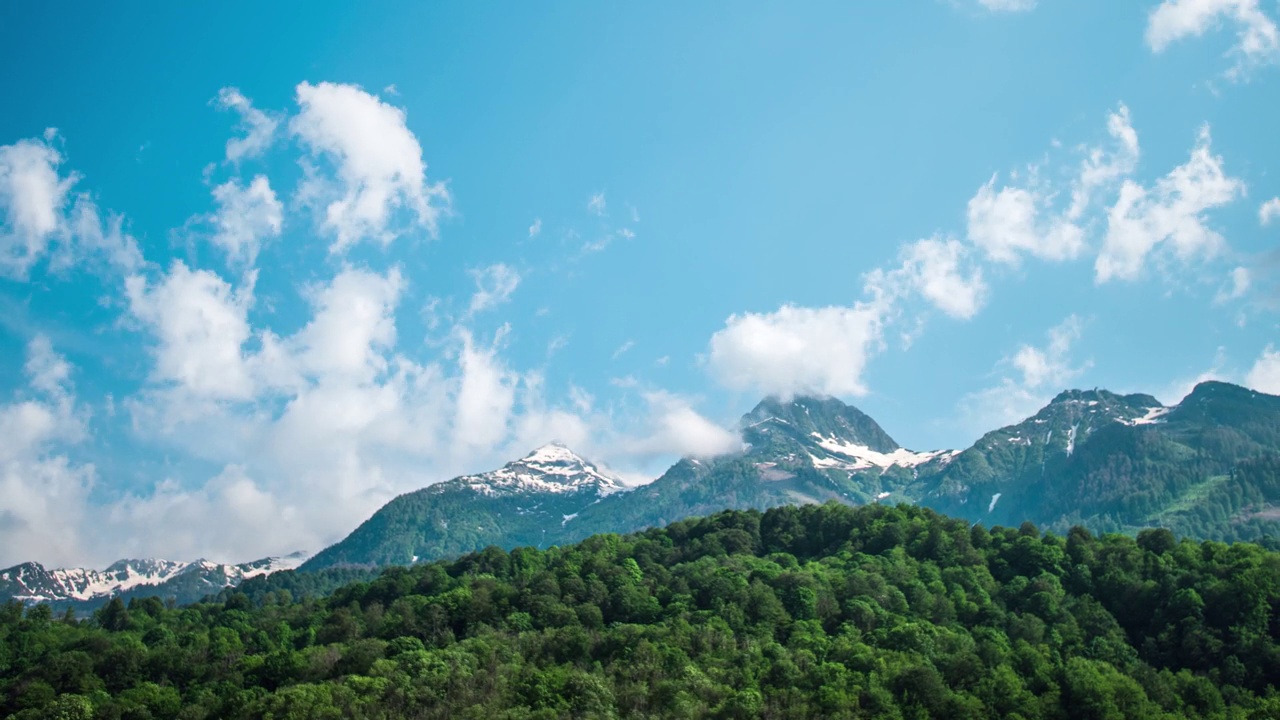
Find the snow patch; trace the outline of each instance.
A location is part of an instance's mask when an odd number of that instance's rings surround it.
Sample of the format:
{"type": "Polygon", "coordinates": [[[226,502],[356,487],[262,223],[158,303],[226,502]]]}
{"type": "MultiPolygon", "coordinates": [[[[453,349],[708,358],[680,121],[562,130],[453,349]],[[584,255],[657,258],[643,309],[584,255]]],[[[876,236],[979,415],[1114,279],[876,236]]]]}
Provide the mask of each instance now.
{"type": "Polygon", "coordinates": [[[1118,418],[1117,421],[1129,426],[1134,426],[1152,424],[1163,422],[1160,418],[1170,412],[1173,408],[1158,406],[1157,407],[1149,408],[1143,416],[1131,419],[1118,418]]]}
{"type": "Polygon", "coordinates": [[[813,457],[815,465],[822,467],[840,467],[846,469],[864,469],[874,467],[887,468],[893,466],[912,468],[937,459],[948,460],[960,452],[953,450],[942,450],[917,453],[903,448],[899,448],[890,453],[881,453],[863,445],[848,443],[834,437],[827,437],[813,431],[812,435],[820,447],[830,453],[850,459],[852,463],[829,458],[822,460],[813,457]]]}
{"type": "Polygon", "coordinates": [[[987,512],[989,513],[993,511],[996,505],[1002,494],[998,492],[992,495],[987,512]]]}

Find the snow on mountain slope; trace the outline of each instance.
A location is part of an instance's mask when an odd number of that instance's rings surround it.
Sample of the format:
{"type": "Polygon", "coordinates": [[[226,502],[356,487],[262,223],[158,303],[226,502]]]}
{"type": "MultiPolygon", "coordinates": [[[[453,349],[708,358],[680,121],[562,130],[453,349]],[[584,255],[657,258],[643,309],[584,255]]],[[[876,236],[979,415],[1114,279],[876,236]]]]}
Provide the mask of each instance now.
{"type": "Polygon", "coordinates": [[[467,486],[477,492],[487,495],[507,495],[525,493],[544,493],[567,494],[591,491],[602,497],[628,489],[619,480],[602,472],[594,465],[576,454],[564,445],[552,443],[538,448],[524,458],[512,462],[497,470],[458,478],[452,482],[467,486]]]}
{"type": "Polygon", "coordinates": [[[149,587],[160,588],[166,584],[186,580],[194,580],[213,589],[235,585],[248,578],[299,566],[310,554],[299,552],[280,557],[270,557],[235,565],[215,563],[203,559],[191,562],[180,562],[158,559],[123,559],[102,570],[82,568],[47,569],[37,562],[29,562],[0,571],[0,598],[29,602],[88,601],[112,597],[128,591],[149,587]]]}

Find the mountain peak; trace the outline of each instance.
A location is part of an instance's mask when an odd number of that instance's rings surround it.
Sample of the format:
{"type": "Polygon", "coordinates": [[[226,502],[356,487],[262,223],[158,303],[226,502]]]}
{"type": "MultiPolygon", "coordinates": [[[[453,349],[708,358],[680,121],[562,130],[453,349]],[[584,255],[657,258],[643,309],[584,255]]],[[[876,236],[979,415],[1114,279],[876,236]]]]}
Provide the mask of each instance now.
{"type": "Polygon", "coordinates": [[[764,399],[741,420],[745,441],[758,446],[778,432],[800,438],[818,437],[847,444],[862,446],[877,452],[891,453],[900,447],[873,419],[858,409],[833,397],[798,396],[788,399],[772,396],[764,399]]]}
{"type": "Polygon", "coordinates": [[[582,457],[560,442],[552,442],[539,447],[520,459],[508,463],[499,470],[458,478],[461,483],[485,494],[527,492],[572,493],[582,491],[592,491],[602,496],[625,489],[621,481],[603,472],[590,461],[582,457]]]}

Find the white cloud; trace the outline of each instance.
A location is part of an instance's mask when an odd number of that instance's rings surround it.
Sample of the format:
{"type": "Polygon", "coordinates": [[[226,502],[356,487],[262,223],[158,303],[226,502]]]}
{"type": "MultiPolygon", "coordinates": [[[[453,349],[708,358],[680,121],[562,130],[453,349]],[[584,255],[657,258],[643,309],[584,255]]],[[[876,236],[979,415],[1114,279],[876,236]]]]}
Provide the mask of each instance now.
{"type": "MultiPolygon", "coordinates": [[[[47,140],[25,139],[10,145],[0,146],[0,210],[3,214],[0,226],[0,274],[23,279],[33,264],[45,254],[51,240],[64,229],[63,211],[71,187],[78,179],[75,173],[65,177],[59,175],[58,168],[64,158],[47,140]]],[[[50,131],[47,135],[50,140],[55,135],[50,131]]]]}
{"type": "Polygon", "coordinates": [[[253,381],[241,350],[251,335],[247,315],[253,300],[251,273],[247,286],[237,291],[211,271],[189,269],[182,261],[175,261],[169,272],[159,283],[150,286],[143,276],[135,275],[126,279],[126,293],[132,315],[147,326],[157,337],[156,365],[151,378],[157,383],[181,388],[184,394],[203,400],[248,400],[254,393],[253,381]]]}
{"type": "Polygon", "coordinates": [[[70,266],[78,261],[82,262],[91,261],[96,258],[103,258],[109,266],[122,273],[131,273],[140,269],[145,263],[135,239],[124,231],[124,217],[118,214],[109,214],[105,221],[101,217],[97,206],[89,196],[82,194],[76,199],[70,217],[69,231],[72,242],[66,244],[53,256],[52,266],[56,269],[70,266]]]}
{"type": "Polygon", "coordinates": [[[975,316],[985,302],[988,292],[981,269],[970,267],[966,273],[961,266],[967,264],[968,250],[959,241],[935,237],[914,242],[904,246],[900,254],[902,262],[900,267],[891,271],[875,270],[868,274],[866,284],[876,294],[898,297],[914,291],[949,316],[960,319],[969,319],[975,316]]]}
{"type": "Polygon", "coordinates": [[[740,435],[713,422],[694,410],[688,398],[663,391],[649,391],[643,396],[648,406],[649,421],[642,436],[627,442],[628,451],[639,454],[672,454],[702,458],[714,457],[741,449],[743,444],[740,435]]]}
{"type": "Polygon", "coordinates": [[[314,317],[288,344],[302,369],[313,378],[323,381],[337,378],[357,382],[369,382],[388,369],[389,363],[385,355],[396,343],[395,313],[405,282],[396,268],[383,275],[364,270],[349,268],[342,271],[327,285],[309,291],[314,317]]]}
{"type": "Polygon", "coordinates": [[[265,239],[279,237],[283,226],[283,206],[270,186],[268,179],[265,175],[257,175],[246,187],[235,178],[214,188],[212,193],[218,209],[208,218],[215,229],[209,240],[224,251],[231,262],[248,266],[253,265],[265,239]]]}
{"type": "Polygon", "coordinates": [[[1235,57],[1235,65],[1226,73],[1230,79],[1240,79],[1252,69],[1275,61],[1280,54],[1280,33],[1275,22],[1260,9],[1258,0],[1165,0],[1149,13],[1146,31],[1146,40],[1151,50],[1160,53],[1172,43],[1186,38],[1199,36],[1226,23],[1233,25],[1237,31],[1237,40],[1227,55],[1235,57]]]}
{"type": "Polygon", "coordinates": [[[62,356],[55,352],[47,338],[38,336],[28,343],[25,366],[30,397],[0,406],[0,483],[0,568],[32,559],[55,563],[71,562],[80,558],[80,530],[84,525],[84,506],[95,476],[93,465],[76,464],[59,451],[60,445],[80,442],[85,433],[83,413],[76,408],[70,380],[71,367],[62,356]]]}
{"type": "Polygon", "coordinates": [[[1280,197],[1275,197],[1262,204],[1259,209],[1259,222],[1264,226],[1268,225],[1277,218],[1280,218],[1280,197]]]}
{"type": "Polygon", "coordinates": [[[735,390],[752,390],[761,394],[787,396],[799,393],[815,393],[827,395],[861,395],[867,391],[862,376],[871,355],[880,344],[884,320],[882,307],[873,303],[859,303],[851,307],[808,308],[785,305],[773,313],[746,313],[729,316],[725,327],[711,336],[708,362],[711,372],[722,385],[735,390]]]}
{"type": "Polygon", "coordinates": [[[993,262],[1016,266],[1024,253],[1046,260],[1060,261],[1075,258],[1084,250],[1084,234],[1081,228],[1065,216],[1043,217],[1049,213],[1050,197],[1034,187],[1004,186],[996,190],[996,176],[993,176],[968,203],[968,239],[993,262]]]}
{"type": "Polygon", "coordinates": [[[507,265],[500,263],[481,269],[469,271],[476,283],[477,288],[470,301],[469,314],[475,314],[507,302],[518,286],[521,280],[520,274],[514,269],[507,265]]]}
{"type": "Polygon", "coordinates": [[[1088,364],[1074,365],[1070,357],[1073,346],[1082,334],[1082,323],[1077,316],[1071,315],[1048,332],[1048,342],[1040,347],[1024,344],[1012,355],[1001,360],[1000,365],[1013,370],[993,386],[968,394],[960,401],[959,408],[965,425],[976,433],[1016,423],[1035,413],[1070,382],[1084,372],[1088,364]]]}
{"type": "Polygon", "coordinates": [[[1127,107],[1122,104],[1107,116],[1107,128],[1111,147],[1099,146],[1082,148],[1084,157],[1069,186],[1070,201],[1063,210],[1054,209],[1059,197],[1067,191],[1041,178],[1039,168],[1032,168],[1025,184],[997,186],[997,176],[993,176],[969,201],[967,209],[967,238],[992,262],[1013,266],[1019,265],[1024,254],[1048,261],[1074,260],[1087,250],[1086,235],[1088,212],[1098,195],[1113,188],[1136,169],[1140,151],[1138,138],[1127,107]]]}
{"type": "Polygon", "coordinates": [[[1244,384],[1249,387],[1258,391],[1274,395],[1280,395],[1280,350],[1275,349],[1274,345],[1268,344],[1250,370],[1245,379],[1244,384]]]}
{"type": "Polygon", "coordinates": [[[1027,11],[1033,9],[1036,4],[1036,0],[978,0],[979,4],[988,10],[995,12],[1018,12],[1027,11]]]}
{"type": "Polygon", "coordinates": [[[279,120],[258,109],[254,108],[250,99],[244,96],[236,87],[226,87],[221,89],[214,101],[221,110],[233,110],[240,115],[239,129],[244,132],[243,137],[229,139],[226,144],[226,158],[228,162],[237,163],[241,160],[254,158],[263,154],[273,141],[279,125],[279,120]]]}
{"type": "Polygon", "coordinates": [[[531,238],[537,237],[541,233],[542,227],[542,222],[541,218],[535,218],[535,219],[528,229],[528,237],[531,238]]]}
{"type": "Polygon", "coordinates": [[[1242,181],[1225,174],[1221,157],[1212,154],[1210,133],[1207,126],[1201,130],[1189,160],[1158,180],[1151,190],[1131,180],[1126,180],[1120,190],[1119,197],[1109,211],[1107,232],[1103,247],[1095,263],[1096,281],[1102,283],[1113,279],[1130,280],[1139,277],[1149,256],[1162,242],[1171,245],[1174,256],[1183,263],[1197,256],[1213,256],[1225,242],[1220,234],[1205,225],[1205,211],[1229,204],[1244,194],[1245,187],[1242,181]]]}
{"type": "Polygon", "coordinates": [[[497,357],[498,343],[485,347],[476,344],[470,332],[460,330],[459,334],[462,344],[459,362],[462,375],[456,398],[456,408],[454,422],[454,448],[471,449],[479,447],[493,447],[506,436],[515,400],[515,392],[519,377],[502,364],[497,357]]]}
{"type": "Polygon", "coordinates": [[[1132,124],[1129,108],[1122,104],[1116,110],[1108,115],[1107,128],[1114,145],[1110,150],[1098,146],[1089,149],[1082,163],[1071,194],[1072,202],[1065,216],[1072,221],[1079,221],[1089,207],[1095,196],[1100,190],[1112,188],[1116,183],[1136,170],[1140,154],[1139,138],[1132,124]]]}
{"type": "Polygon", "coordinates": [[[595,215],[603,217],[607,214],[607,205],[605,195],[602,191],[592,195],[589,199],[587,207],[589,212],[595,215]]]}
{"type": "Polygon", "coordinates": [[[635,346],[635,342],[629,339],[621,344],[612,354],[611,359],[616,360],[631,350],[635,346]]]}
{"type": "Polygon", "coordinates": [[[296,86],[300,112],[290,121],[290,130],[317,156],[326,157],[333,165],[336,176],[332,183],[315,174],[302,190],[305,203],[325,203],[322,227],[336,236],[329,250],[338,254],[361,240],[371,240],[386,245],[397,235],[392,225],[399,210],[406,209],[418,226],[435,236],[443,205],[447,206],[449,195],[444,185],[426,181],[426,166],[417,137],[407,128],[404,110],[385,103],[356,86],[323,82],[317,85],[304,82],[296,86]]]}
{"type": "Polygon", "coordinates": [[[1213,301],[1216,305],[1243,297],[1250,289],[1252,282],[1252,275],[1249,269],[1245,267],[1236,267],[1228,274],[1228,285],[1218,292],[1213,301]]]}

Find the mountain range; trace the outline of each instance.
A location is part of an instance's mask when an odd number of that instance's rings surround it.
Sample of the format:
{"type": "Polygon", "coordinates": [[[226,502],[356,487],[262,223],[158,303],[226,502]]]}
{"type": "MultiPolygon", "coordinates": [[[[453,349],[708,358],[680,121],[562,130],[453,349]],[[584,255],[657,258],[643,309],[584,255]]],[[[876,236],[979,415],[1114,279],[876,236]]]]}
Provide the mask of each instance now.
{"type": "MultiPolygon", "coordinates": [[[[297,575],[409,564],[457,556],[492,545],[504,547],[565,545],[597,533],[625,533],[719,511],[835,501],[848,504],[905,503],[921,505],[986,526],[1032,524],[1061,534],[1078,524],[1095,531],[1131,533],[1156,525],[1193,538],[1276,542],[1280,535],[1280,398],[1222,382],[1203,382],[1177,405],[1167,407],[1145,394],[1120,395],[1102,389],[1064,391],[1034,415],[1017,424],[993,430],[963,450],[912,451],[902,447],[868,415],[834,398],[766,398],[741,419],[742,450],[715,458],[682,458],[653,482],[633,488],[561,444],[549,444],[494,471],[452,479],[394,498],[344,539],[298,564],[297,575]]],[[[116,594],[145,592],[189,600],[198,588],[217,590],[268,571],[224,570],[174,570],[160,561],[127,561],[105,571],[120,581],[118,591],[102,581],[78,580],[92,571],[47,571],[33,562],[0,572],[0,597],[91,602],[116,594]]],[[[272,570],[285,567],[280,559],[266,559],[272,570]]]]}
{"type": "Polygon", "coordinates": [[[740,421],[744,450],[718,458],[681,460],[653,482],[630,490],[563,446],[548,446],[495,472],[454,479],[395,499],[343,540],[301,565],[301,571],[347,566],[405,564],[451,556],[493,545],[504,547],[564,545],[598,533],[625,533],[727,509],[761,509],[784,504],[835,501],[858,505],[879,502],[919,504],[987,526],[1032,524],[1064,534],[1074,524],[1100,531],[1133,533],[1157,525],[1184,535],[1206,539],[1275,541],[1280,535],[1280,398],[1222,382],[1203,382],[1176,406],[1165,407],[1149,394],[1120,395],[1101,389],[1064,391],[1029,419],[988,433],[967,449],[915,452],[902,447],[869,416],[835,398],[766,398],[740,421]],[[556,457],[553,473],[538,459],[556,457]]]}
{"type": "Polygon", "coordinates": [[[179,603],[190,603],[251,578],[298,567],[310,554],[300,552],[285,556],[265,558],[235,565],[216,563],[201,559],[189,563],[155,559],[126,559],[115,562],[104,570],[79,568],[47,569],[37,562],[28,562],[0,571],[0,598],[30,603],[48,603],[58,609],[87,610],[102,604],[113,597],[156,596],[173,599],[179,603]]]}

